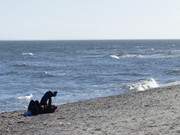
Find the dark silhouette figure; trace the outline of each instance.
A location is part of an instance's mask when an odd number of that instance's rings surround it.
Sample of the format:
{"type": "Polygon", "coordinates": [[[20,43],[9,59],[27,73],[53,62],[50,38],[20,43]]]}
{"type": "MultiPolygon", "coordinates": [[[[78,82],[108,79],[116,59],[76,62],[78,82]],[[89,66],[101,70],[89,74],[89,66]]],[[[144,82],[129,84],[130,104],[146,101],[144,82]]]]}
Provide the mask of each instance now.
{"type": "Polygon", "coordinates": [[[48,113],[53,113],[57,108],[57,106],[53,105],[52,104],[52,100],[51,98],[56,96],[57,95],[57,91],[52,92],[50,91],[49,91],[45,93],[40,102],[36,100],[37,101],[31,100],[28,107],[28,111],[24,113],[24,116],[30,116],[39,114],[48,113]]]}
{"type": "Polygon", "coordinates": [[[31,112],[32,115],[36,115],[41,113],[42,111],[42,109],[40,105],[39,101],[35,100],[37,101],[31,100],[28,107],[28,112],[31,112]]]}
{"type": "Polygon", "coordinates": [[[52,112],[53,109],[54,111],[54,107],[56,106],[52,105],[52,97],[55,97],[57,95],[57,91],[51,92],[53,91],[49,91],[45,93],[40,102],[40,106],[42,107],[43,111],[48,112],[46,113],[51,112],[52,112]]]}

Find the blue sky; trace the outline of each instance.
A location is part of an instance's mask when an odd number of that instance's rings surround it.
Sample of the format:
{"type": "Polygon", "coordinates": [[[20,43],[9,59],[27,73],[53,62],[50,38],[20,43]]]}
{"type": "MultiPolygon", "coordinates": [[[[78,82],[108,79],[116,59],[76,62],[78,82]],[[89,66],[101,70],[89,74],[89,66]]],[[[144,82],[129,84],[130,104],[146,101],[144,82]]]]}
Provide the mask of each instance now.
{"type": "Polygon", "coordinates": [[[33,39],[35,40],[42,39],[40,40],[73,39],[155,39],[180,38],[180,0],[31,0],[27,1],[23,0],[0,0],[0,40],[29,40],[33,39]]]}

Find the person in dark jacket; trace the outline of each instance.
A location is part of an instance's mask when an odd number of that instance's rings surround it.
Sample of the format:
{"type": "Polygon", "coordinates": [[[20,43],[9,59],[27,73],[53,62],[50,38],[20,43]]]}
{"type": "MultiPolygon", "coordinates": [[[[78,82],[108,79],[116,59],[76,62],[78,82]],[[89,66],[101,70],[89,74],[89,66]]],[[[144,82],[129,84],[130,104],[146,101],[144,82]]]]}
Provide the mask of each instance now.
{"type": "Polygon", "coordinates": [[[37,115],[41,113],[42,113],[42,109],[40,105],[39,101],[35,100],[37,101],[31,100],[28,106],[28,108],[27,112],[24,113],[24,116],[28,116],[37,115]]]}
{"type": "Polygon", "coordinates": [[[49,91],[45,93],[40,102],[40,106],[42,107],[44,112],[50,112],[54,111],[57,107],[53,105],[52,104],[52,97],[55,97],[57,95],[57,91],[51,92],[53,91],[49,91]]]}
{"type": "Polygon", "coordinates": [[[33,100],[30,101],[27,112],[24,113],[24,116],[30,116],[46,113],[51,113],[56,112],[54,111],[58,108],[56,107],[58,106],[52,105],[52,100],[51,98],[56,96],[57,95],[57,91],[51,92],[53,91],[49,91],[45,93],[40,102],[40,104],[38,100],[35,101],[33,100]]]}

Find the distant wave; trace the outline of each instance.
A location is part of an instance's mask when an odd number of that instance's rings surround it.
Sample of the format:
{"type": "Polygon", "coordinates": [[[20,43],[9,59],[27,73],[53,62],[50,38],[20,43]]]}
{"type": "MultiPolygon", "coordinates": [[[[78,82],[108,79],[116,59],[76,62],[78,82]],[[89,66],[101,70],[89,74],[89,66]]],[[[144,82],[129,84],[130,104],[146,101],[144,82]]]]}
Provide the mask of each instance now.
{"type": "Polygon", "coordinates": [[[164,72],[168,75],[172,75],[179,76],[180,74],[180,69],[172,69],[164,72]]]}
{"type": "MultiPolygon", "coordinates": [[[[147,58],[152,59],[156,59],[163,58],[161,59],[166,58],[175,58],[180,57],[180,50],[171,50],[173,51],[161,52],[162,51],[152,54],[135,54],[131,53],[127,54],[119,54],[121,55],[117,54],[116,55],[114,54],[110,55],[110,57],[115,59],[130,58],[138,58],[145,59],[143,58],[149,59],[147,58]]],[[[153,48],[150,49],[154,50],[153,48]]]]}
{"type": "Polygon", "coordinates": [[[54,64],[55,65],[43,62],[38,62],[24,61],[16,61],[18,62],[14,62],[11,66],[18,68],[29,69],[31,69],[35,71],[39,70],[37,71],[41,70],[39,71],[53,70],[57,70],[60,68],[54,64]]]}
{"type": "Polygon", "coordinates": [[[116,59],[120,59],[119,56],[115,55],[111,55],[109,56],[116,59]]]}
{"type": "Polygon", "coordinates": [[[121,72],[116,75],[127,76],[147,76],[149,74],[137,72],[121,72]]]}
{"type": "Polygon", "coordinates": [[[174,47],[177,45],[175,44],[170,45],[173,47],[174,47]]]}
{"type": "Polygon", "coordinates": [[[152,48],[149,50],[153,51],[156,49],[152,48]]]}
{"type": "Polygon", "coordinates": [[[126,58],[143,58],[144,56],[143,55],[133,54],[125,54],[123,55],[110,55],[110,57],[115,59],[126,58]]]}
{"type": "Polygon", "coordinates": [[[28,52],[23,52],[22,55],[25,56],[34,56],[34,53],[28,52]]]}
{"type": "Polygon", "coordinates": [[[41,75],[47,77],[55,77],[56,75],[46,71],[44,72],[42,72],[41,75]]]}
{"type": "Polygon", "coordinates": [[[51,77],[55,77],[59,76],[50,72],[44,71],[42,72],[38,72],[34,73],[34,75],[33,76],[37,78],[42,78],[51,77]]]}
{"type": "Polygon", "coordinates": [[[129,84],[126,85],[125,88],[131,91],[144,91],[149,89],[156,88],[160,86],[155,80],[156,79],[150,78],[152,79],[142,80],[129,84]]]}
{"type": "Polygon", "coordinates": [[[18,74],[19,73],[14,71],[10,71],[8,72],[0,73],[0,76],[5,76],[18,74]]]}
{"type": "Polygon", "coordinates": [[[125,58],[143,58],[145,56],[138,54],[125,54],[127,55],[123,55],[120,57],[125,58]]]}
{"type": "Polygon", "coordinates": [[[26,67],[31,66],[29,64],[25,63],[17,63],[12,66],[17,67],[26,67]]]}

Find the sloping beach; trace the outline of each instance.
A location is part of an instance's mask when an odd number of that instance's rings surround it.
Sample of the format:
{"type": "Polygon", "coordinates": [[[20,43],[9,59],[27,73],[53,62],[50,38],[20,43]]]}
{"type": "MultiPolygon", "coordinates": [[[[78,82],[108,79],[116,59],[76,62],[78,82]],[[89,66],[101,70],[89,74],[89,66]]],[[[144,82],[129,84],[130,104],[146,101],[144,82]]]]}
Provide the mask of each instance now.
{"type": "Polygon", "coordinates": [[[0,134],[6,135],[7,134],[26,134],[30,135],[39,134],[55,135],[53,134],[62,135],[127,135],[157,135],[161,134],[163,135],[167,134],[172,135],[180,134],[180,86],[173,86],[167,87],[154,89],[143,92],[138,92],[115,96],[94,99],[86,101],[67,104],[59,106],[57,112],[51,114],[47,114],[39,115],[31,117],[22,117],[23,111],[16,112],[0,113],[0,134]]]}

